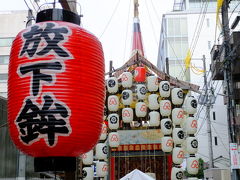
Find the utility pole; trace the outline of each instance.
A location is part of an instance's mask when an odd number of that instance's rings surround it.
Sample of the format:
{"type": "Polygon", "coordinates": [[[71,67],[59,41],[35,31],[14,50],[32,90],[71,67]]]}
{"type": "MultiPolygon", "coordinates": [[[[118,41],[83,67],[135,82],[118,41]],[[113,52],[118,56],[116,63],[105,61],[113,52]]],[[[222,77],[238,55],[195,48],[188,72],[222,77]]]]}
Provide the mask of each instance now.
{"type": "Polygon", "coordinates": [[[211,100],[210,98],[213,96],[208,97],[208,86],[207,82],[206,67],[206,59],[204,54],[203,56],[203,60],[202,58],[203,62],[204,74],[204,78],[205,94],[204,103],[206,106],[206,115],[207,125],[208,141],[209,157],[209,169],[214,168],[213,156],[212,139],[211,123],[210,116],[211,100]]]}
{"type": "MultiPolygon", "coordinates": [[[[226,90],[227,104],[227,117],[229,129],[229,143],[235,143],[236,141],[235,128],[235,104],[233,90],[232,68],[232,61],[229,57],[230,51],[231,51],[230,42],[230,32],[229,28],[228,11],[229,0],[225,0],[223,1],[222,10],[222,25],[224,41],[223,42],[224,47],[223,50],[225,52],[224,63],[224,86],[226,90]]],[[[238,179],[237,175],[237,171],[238,170],[234,169],[231,172],[232,180],[236,180],[238,179]]],[[[229,156],[230,158],[231,160],[231,156],[229,156]]]]}

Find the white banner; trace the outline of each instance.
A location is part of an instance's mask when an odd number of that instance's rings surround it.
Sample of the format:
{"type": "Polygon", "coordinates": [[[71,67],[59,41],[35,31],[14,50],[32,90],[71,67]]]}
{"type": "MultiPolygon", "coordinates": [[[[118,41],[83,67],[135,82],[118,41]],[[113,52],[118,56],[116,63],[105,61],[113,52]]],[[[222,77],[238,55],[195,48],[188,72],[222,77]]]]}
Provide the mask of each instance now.
{"type": "Polygon", "coordinates": [[[240,161],[239,156],[237,143],[230,143],[230,147],[231,163],[231,169],[240,169],[240,161]]]}

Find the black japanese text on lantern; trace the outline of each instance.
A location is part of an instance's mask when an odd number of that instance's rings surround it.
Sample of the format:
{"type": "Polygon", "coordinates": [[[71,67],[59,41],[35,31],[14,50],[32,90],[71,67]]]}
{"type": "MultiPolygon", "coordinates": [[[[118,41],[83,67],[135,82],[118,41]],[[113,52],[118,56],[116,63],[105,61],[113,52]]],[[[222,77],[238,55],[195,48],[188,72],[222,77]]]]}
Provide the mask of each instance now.
{"type": "Polygon", "coordinates": [[[19,137],[24,144],[29,145],[43,138],[48,146],[54,146],[57,144],[58,136],[69,136],[71,133],[71,127],[69,123],[71,112],[70,108],[63,102],[56,99],[53,92],[43,92],[42,87],[46,85],[54,85],[57,80],[56,75],[57,73],[61,73],[65,71],[65,65],[64,60],[71,59],[73,58],[71,54],[62,44],[67,41],[71,31],[68,27],[58,25],[52,22],[48,22],[32,26],[29,31],[22,34],[23,45],[19,55],[19,59],[25,57],[33,61],[31,62],[20,64],[17,71],[18,75],[22,78],[30,77],[30,85],[29,96],[26,97],[24,101],[21,109],[17,117],[15,122],[19,131],[19,137]],[[50,60],[45,60],[43,59],[51,54],[54,58],[50,60]],[[42,104],[37,103],[38,98],[41,98],[42,104]],[[35,62],[34,59],[41,59],[35,62]]]}

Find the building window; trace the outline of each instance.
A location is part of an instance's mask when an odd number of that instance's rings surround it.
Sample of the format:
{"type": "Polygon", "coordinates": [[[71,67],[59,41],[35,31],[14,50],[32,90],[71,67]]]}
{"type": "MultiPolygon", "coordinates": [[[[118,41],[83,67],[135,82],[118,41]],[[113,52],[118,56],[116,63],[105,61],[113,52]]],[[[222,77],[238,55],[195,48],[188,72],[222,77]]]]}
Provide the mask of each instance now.
{"type": "Polygon", "coordinates": [[[213,120],[216,120],[216,114],[217,113],[213,112],[213,120]]]}
{"type": "Polygon", "coordinates": [[[8,74],[0,74],[0,82],[4,82],[7,81],[8,77],[8,74]]]}
{"type": "Polygon", "coordinates": [[[0,58],[0,65],[8,64],[9,62],[9,56],[5,55],[1,55],[0,58]]]}
{"type": "Polygon", "coordinates": [[[13,38],[0,38],[0,47],[10,47],[12,44],[13,38]]]}
{"type": "Polygon", "coordinates": [[[208,41],[208,49],[211,50],[211,41],[208,41]]]}
{"type": "Polygon", "coordinates": [[[217,137],[215,136],[214,138],[215,146],[219,145],[218,144],[217,137]]]}

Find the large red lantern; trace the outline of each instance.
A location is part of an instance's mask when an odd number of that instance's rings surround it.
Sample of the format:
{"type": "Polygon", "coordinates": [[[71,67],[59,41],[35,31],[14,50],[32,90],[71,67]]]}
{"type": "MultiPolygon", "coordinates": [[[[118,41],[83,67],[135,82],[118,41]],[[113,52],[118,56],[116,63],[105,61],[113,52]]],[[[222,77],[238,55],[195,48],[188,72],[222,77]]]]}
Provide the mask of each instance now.
{"type": "MultiPolygon", "coordinates": [[[[87,152],[93,148],[97,142],[101,131],[104,105],[104,98],[105,94],[104,85],[104,58],[101,44],[96,37],[76,24],[62,21],[42,21],[40,17],[40,22],[24,30],[18,34],[13,43],[11,51],[9,69],[8,94],[8,118],[10,133],[13,141],[20,150],[29,155],[36,157],[76,157],[83,153],[87,152]]],[[[45,10],[46,15],[50,10],[45,10]]]]}

